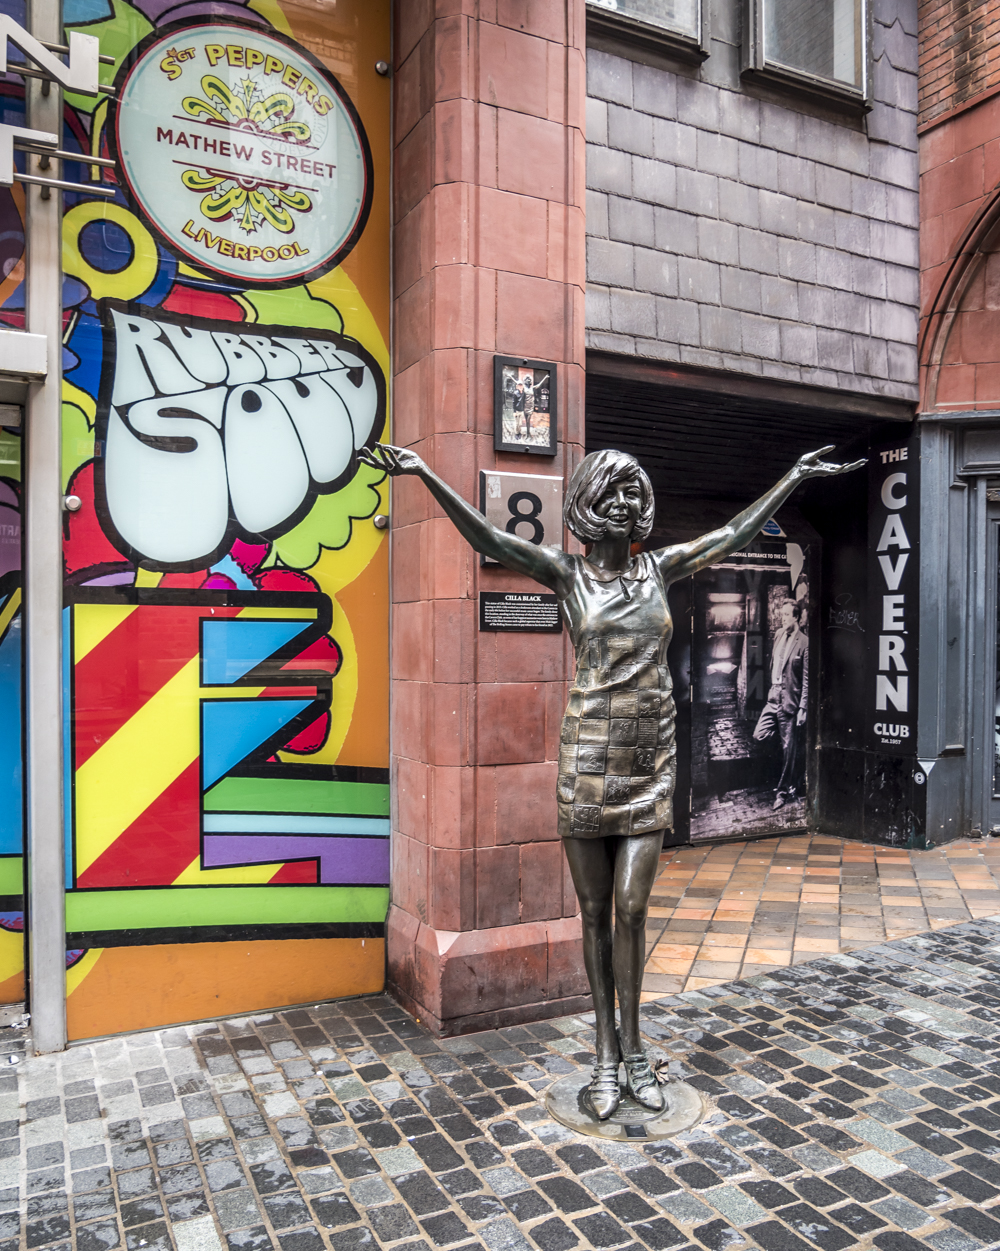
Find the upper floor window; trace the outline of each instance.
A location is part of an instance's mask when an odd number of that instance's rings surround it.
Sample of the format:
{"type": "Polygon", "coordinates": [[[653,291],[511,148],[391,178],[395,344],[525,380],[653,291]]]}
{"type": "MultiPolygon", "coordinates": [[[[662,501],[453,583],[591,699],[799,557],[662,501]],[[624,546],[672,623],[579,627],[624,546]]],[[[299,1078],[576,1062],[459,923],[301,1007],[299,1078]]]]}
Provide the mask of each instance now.
{"type": "Polygon", "coordinates": [[[707,54],[703,37],[705,0],[587,0],[588,43],[595,38],[628,44],[656,48],[686,60],[701,61],[707,54]]]}
{"type": "Polygon", "coordinates": [[[744,54],[745,69],[759,76],[821,96],[833,103],[841,102],[865,108],[868,91],[868,17],[866,0],[746,0],[747,18],[744,54]]]}
{"type": "Polygon", "coordinates": [[[587,0],[591,6],[656,27],[689,35],[697,39],[700,33],[700,0],[587,0]]]}

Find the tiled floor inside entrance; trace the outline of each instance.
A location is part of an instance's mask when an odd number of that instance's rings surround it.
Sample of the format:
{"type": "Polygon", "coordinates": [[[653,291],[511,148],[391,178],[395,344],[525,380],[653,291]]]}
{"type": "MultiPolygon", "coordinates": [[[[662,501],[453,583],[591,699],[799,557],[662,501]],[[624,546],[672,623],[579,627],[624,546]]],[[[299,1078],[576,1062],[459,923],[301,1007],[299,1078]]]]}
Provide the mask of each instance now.
{"type": "Polygon", "coordinates": [[[931,851],[907,851],[873,846],[816,835],[803,834],[745,843],[678,848],[663,854],[649,913],[643,999],[714,985],[832,953],[843,952],[1000,913],[1000,839],[955,842],[931,851]]]}

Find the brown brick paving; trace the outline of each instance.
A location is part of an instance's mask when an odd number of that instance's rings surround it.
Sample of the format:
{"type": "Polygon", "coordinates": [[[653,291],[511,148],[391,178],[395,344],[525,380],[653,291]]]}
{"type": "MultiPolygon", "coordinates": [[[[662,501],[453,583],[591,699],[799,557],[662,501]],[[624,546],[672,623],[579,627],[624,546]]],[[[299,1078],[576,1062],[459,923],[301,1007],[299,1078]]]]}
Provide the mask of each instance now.
{"type": "Polygon", "coordinates": [[[677,848],[663,854],[649,912],[643,999],[710,986],[808,960],[942,928],[968,920],[1000,914],[1000,840],[961,841],[923,852],[872,846],[821,835],[801,834],[745,843],[677,848]]]}

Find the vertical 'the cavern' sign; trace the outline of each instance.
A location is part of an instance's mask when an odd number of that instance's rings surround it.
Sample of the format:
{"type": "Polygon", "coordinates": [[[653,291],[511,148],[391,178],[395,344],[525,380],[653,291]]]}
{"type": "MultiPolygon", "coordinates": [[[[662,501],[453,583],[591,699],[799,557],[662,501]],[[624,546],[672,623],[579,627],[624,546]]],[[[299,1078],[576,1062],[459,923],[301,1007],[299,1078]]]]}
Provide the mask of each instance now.
{"type": "Polygon", "coordinates": [[[884,755],[916,755],[919,561],[917,550],[919,523],[919,444],[916,438],[873,446],[869,459],[869,569],[867,747],[884,755]]]}

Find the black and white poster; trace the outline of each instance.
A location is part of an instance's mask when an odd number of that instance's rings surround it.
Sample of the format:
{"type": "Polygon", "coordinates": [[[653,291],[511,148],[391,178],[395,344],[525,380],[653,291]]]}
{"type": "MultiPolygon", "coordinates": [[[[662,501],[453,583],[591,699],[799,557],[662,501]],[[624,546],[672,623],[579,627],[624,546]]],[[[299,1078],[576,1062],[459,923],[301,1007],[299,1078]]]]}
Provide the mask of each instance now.
{"type": "Polygon", "coordinates": [[[807,726],[809,717],[810,581],[816,546],[762,538],[693,578],[691,649],[691,840],[747,837],[801,828],[806,824],[807,726]]]}

